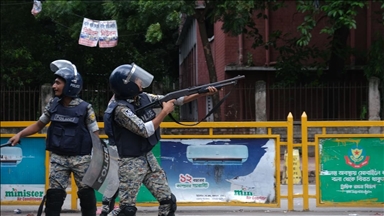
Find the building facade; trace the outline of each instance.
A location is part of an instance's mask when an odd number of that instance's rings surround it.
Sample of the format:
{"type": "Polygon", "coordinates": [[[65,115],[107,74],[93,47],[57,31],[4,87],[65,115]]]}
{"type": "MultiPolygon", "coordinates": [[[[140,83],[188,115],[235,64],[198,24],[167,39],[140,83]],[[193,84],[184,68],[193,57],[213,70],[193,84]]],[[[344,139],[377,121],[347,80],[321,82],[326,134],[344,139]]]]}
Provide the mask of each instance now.
{"type": "MultiPolygon", "coordinates": [[[[224,33],[222,29],[222,22],[216,22],[207,30],[218,81],[240,75],[245,75],[246,79],[241,81],[232,92],[230,96],[220,108],[222,120],[232,120],[253,121],[258,119],[256,110],[265,103],[265,118],[260,120],[283,120],[291,111],[296,119],[300,118],[301,112],[306,111],[309,117],[313,116],[317,119],[353,119],[364,118],[364,110],[368,99],[366,87],[345,90],[351,87],[346,87],[342,90],[334,89],[330,92],[318,88],[297,92],[291,88],[284,91],[276,91],[271,89],[275,81],[276,73],[275,65],[279,55],[278,50],[271,48],[265,50],[264,46],[252,48],[254,39],[245,34],[234,36],[224,33]],[[265,83],[265,98],[258,104],[256,94],[259,90],[256,83],[261,81],[265,83]],[[358,107],[350,108],[341,107],[349,105],[359,103],[358,107]],[[348,94],[343,100],[338,97],[342,94],[348,94]],[[309,103],[312,99],[318,102],[309,103]],[[334,97],[326,97],[331,93],[334,97]],[[301,95],[295,97],[296,93],[301,95]]],[[[186,17],[180,33],[178,42],[179,48],[179,66],[180,88],[184,88],[209,83],[209,75],[197,21],[190,17],[186,17]]],[[[300,35],[296,28],[302,23],[305,15],[297,12],[295,1],[287,1],[285,7],[275,11],[267,9],[264,12],[269,19],[260,19],[254,18],[257,27],[263,38],[269,38],[274,31],[278,30],[285,34],[289,33],[292,37],[300,35]]],[[[376,20],[383,19],[381,14],[375,14],[375,8],[380,8],[380,4],[371,2],[367,8],[360,9],[356,18],[358,28],[350,30],[347,42],[350,48],[367,51],[371,45],[376,32],[384,32],[384,25],[376,20]]],[[[203,98],[181,108],[181,120],[190,121],[197,121],[204,117],[212,105],[211,98],[203,98]]],[[[362,83],[368,85],[363,73],[364,61],[352,55],[346,61],[346,65],[350,68],[347,82],[352,83],[362,83]]],[[[326,47],[330,40],[329,35],[319,33],[325,25],[325,21],[319,21],[312,33],[312,38],[309,45],[315,45],[319,47],[326,47]]],[[[221,97],[230,90],[221,93],[221,97]]],[[[213,120],[212,116],[207,120],[213,120]]]]}

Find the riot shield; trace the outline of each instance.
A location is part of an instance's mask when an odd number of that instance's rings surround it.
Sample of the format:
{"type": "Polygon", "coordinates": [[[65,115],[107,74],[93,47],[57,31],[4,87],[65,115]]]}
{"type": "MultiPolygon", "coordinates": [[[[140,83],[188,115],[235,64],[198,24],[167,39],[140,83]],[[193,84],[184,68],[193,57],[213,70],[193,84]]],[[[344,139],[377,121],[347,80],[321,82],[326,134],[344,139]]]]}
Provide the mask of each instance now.
{"type": "Polygon", "coordinates": [[[115,194],[118,189],[119,185],[118,174],[118,155],[116,146],[108,146],[105,142],[101,141],[99,137],[93,133],[90,133],[91,135],[93,146],[92,159],[89,167],[87,171],[82,180],[83,183],[93,188],[98,191],[106,197],[111,198],[115,194]]]}

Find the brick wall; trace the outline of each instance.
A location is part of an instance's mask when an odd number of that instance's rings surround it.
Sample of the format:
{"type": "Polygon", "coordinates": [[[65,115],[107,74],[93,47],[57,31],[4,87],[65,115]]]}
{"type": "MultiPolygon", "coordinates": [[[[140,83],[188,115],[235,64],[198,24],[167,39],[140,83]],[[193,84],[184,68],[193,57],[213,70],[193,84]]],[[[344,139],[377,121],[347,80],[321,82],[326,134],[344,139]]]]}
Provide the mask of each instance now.
{"type": "MultiPolygon", "coordinates": [[[[297,26],[303,22],[304,15],[300,13],[296,13],[296,5],[294,1],[290,2],[286,2],[288,6],[277,11],[269,11],[269,18],[267,22],[263,19],[257,19],[254,14],[256,26],[265,40],[266,32],[266,24],[269,24],[269,35],[274,31],[279,30],[284,34],[290,34],[291,37],[295,37],[299,36],[299,32],[297,30],[297,26]]],[[[238,64],[239,48],[239,43],[238,36],[232,36],[229,34],[224,34],[221,29],[222,23],[220,22],[216,22],[214,31],[215,39],[214,45],[215,63],[218,70],[218,78],[222,78],[220,73],[224,73],[223,67],[226,65],[231,65],[238,64]]],[[[371,35],[372,41],[375,37],[375,33],[379,32],[384,33],[384,25],[378,22],[382,17],[381,13],[375,13],[380,7],[380,2],[374,2],[372,5],[371,17],[370,18],[372,28],[367,27],[367,23],[368,19],[367,14],[369,9],[362,9],[358,10],[357,21],[357,29],[355,30],[351,30],[351,34],[354,31],[354,40],[351,45],[351,38],[350,36],[347,43],[359,50],[366,50],[368,41],[367,36],[371,35]]],[[[266,51],[264,47],[258,47],[254,49],[251,47],[254,39],[244,35],[243,50],[243,60],[246,64],[248,53],[252,54],[254,66],[264,66],[266,62],[266,51]]],[[[320,30],[325,26],[325,20],[318,22],[317,26],[313,30],[310,45],[326,46],[328,42],[328,34],[320,34],[320,30]]],[[[277,61],[278,51],[274,49],[270,49],[270,62],[277,61]]]]}

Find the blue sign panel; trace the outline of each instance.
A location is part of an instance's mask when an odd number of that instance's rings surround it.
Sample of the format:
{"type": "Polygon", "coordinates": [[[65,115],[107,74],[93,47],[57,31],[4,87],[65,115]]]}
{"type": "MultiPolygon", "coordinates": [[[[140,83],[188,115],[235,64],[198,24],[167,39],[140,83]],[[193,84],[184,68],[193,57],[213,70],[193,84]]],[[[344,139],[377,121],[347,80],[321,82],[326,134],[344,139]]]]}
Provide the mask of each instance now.
{"type": "Polygon", "coordinates": [[[276,196],[275,185],[275,139],[230,139],[226,140],[208,139],[161,139],[161,161],[162,167],[166,173],[172,191],[176,196],[178,201],[193,202],[224,202],[233,201],[263,203],[274,203],[276,196]]]}

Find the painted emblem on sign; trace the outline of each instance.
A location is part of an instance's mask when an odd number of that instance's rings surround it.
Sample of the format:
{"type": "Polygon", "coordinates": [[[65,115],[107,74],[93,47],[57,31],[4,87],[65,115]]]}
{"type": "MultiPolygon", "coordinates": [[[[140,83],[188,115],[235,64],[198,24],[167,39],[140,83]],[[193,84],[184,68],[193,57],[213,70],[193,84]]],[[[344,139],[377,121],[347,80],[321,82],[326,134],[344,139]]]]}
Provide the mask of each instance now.
{"type": "Polygon", "coordinates": [[[351,148],[349,153],[348,156],[344,156],[346,163],[351,166],[355,168],[360,168],[363,166],[367,165],[369,161],[369,156],[366,156],[365,153],[364,149],[360,148],[356,145],[356,147],[355,148],[351,148]]]}

